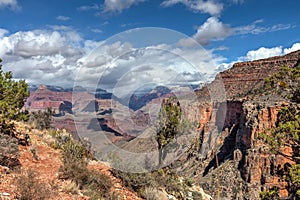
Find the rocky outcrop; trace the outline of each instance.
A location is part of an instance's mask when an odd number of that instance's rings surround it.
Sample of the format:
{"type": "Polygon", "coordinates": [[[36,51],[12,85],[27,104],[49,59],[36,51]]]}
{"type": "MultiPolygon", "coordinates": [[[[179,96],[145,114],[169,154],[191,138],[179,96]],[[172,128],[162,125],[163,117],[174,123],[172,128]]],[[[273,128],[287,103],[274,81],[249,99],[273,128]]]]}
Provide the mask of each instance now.
{"type": "MultiPolygon", "coordinates": [[[[222,103],[215,101],[214,103],[208,95],[212,92],[211,88],[215,81],[198,91],[197,94],[201,100],[198,104],[196,109],[194,106],[190,111],[189,116],[194,117],[197,112],[196,118],[199,122],[199,137],[201,144],[199,153],[189,151],[185,158],[181,158],[184,164],[179,164],[174,161],[174,167],[181,171],[184,171],[185,176],[193,176],[195,181],[199,182],[206,192],[216,198],[220,195],[221,198],[234,199],[259,199],[260,192],[275,186],[279,189],[280,197],[286,198],[289,195],[286,189],[287,185],[285,181],[280,179],[279,172],[287,165],[293,164],[293,162],[284,156],[272,154],[264,143],[258,139],[259,134],[270,131],[269,129],[275,127],[278,110],[289,103],[277,96],[270,96],[261,94],[254,96],[250,95],[253,90],[260,89],[263,84],[266,77],[276,72],[281,66],[286,65],[290,67],[298,66],[300,62],[300,50],[284,56],[250,62],[238,63],[234,65],[231,69],[221,73],[216,77],[216,81],[223,81],[226,93],[227,101],[222,103]],[[219,185],[220,193],[216,192],[216,185],[219,185]]],[[[292,150],[288,148],[282,150],[288,155],[292,155],[292,150]]]]}
{"type": "Polygon", "coordinates": [[[48,108],[52,108],[57,114],[62,114],[66,112],[68,113],[72,113],[72,92],[68,92],[54,91],[48,89],[45,85],[41,85],[36,91],[32,92],[26,102],[25,107],[27,109],[31,111],[44,110],[48,108]]]}
{"type": "Polygon", "coordinates": [[[78,137],[76,127],[75,122],[72,116],[73,115],[66,115],[62,117],[53,117],[52,124],[54,127],[60,129],[64,129],[71,133],[74,138],[76,138],[78,137]]]}
{"type": "MultiPolygon", "coordinates": [[[[293,164],[292,161],[281,155],[275,155],[271,153],[266,145],[261,141],[257,139],[258,135],[269,130],[269,129],[274,127],[277,119],[277,114],[279,109],[286,104],[285,102],[279,103],[264,102],[246,102],[243,109],[246,114],[244,119],[246,123],[242,123],[237,133],[236,147],[241,149],[244,153],[243,158],[239,162],[239,169],[244,180],[252,186],[253,190],[258,191],[269,189],[274,186],[279,187],[280,196],[287,197],[286,182],[280,179],[277,173],[278,171],[288,164],[293,164]]],[[[287,155],[291,155],[291,149],[284,149],[287,155]]],[[[259,197],[258,193],[257,191],[256,196],[257,199],[259,197]]]]}
{"type": "Polygon", "coordinates": [[[207,98],[205,99],[210,100],[210,93],[216,94],[213,87],[215,85],[224,85],[225,94],[228,99],[236,99],[245,98],[255,90],[260,88],[263,84],[265,78],[275,73],[280,67],[285,66],[294,67],[300,65],[300,51],[296,51],[291,53],[284,56],[280,56],[248,62],[242,62],[234,64],[232,68],[218,74],[213,82],[196,91],[197,95],[202,98],[207,98]]]}
{"type": "Polygon", "coordinates": [[[11,200],[11,195],[9,193],[3,192],[5,193],[0,193],[1,200],[11,200]]]}
{"type": "MultiPolygon", "coordinates": [[[[274,127],[277,119],[277,115],[278,111],[281,107],[286,105],[286,102],[254,101],[242,101],[228,101],[226,104],[226,114],[223,120],[218,119],[218,111],[215,111],[212,104],[206,103],[198,107],[202,116],[199,117],[200,124],[199,131],[199,136],[202,144],[199,153],[188,152],[185,158],[180,158],[183,160],[177,162],[184,162],[184,164],[173,163],[173,167],[184,173],[184,176],[193,176],[196,182],[200,184],[206,192],[216,198],[218,194],[216,190],[217,180],[220,179],[220,192],[221,198],[236,199],[259,199],[259,195],[261,191],[269,189],[275,186],[279,189],[280,197],[287,197],[288,195],[286,188],[287,183],[278,176],[277,172],[289,164],[294,164],[284,156],[272,154],[264,143],[257,139],[258,135],[274,127]],[[221,131],[217,130],[223,122],[221,131]]],[[[292,150],[287,148],[283,149],[287,155],[291,155],[292,150]]]]}
{"type": "Polygon", "coordinates": [[[242,97],[252,91],[261,87],[264,82],[264,79],[268,76],[276,72],[280,67],[285,66],[293,67],[298,65],[300,62],[300,51],[296,51],[291,53],[284,56],[278,56],[266,59],[259,60],[250,62],[243,62],[234,64],[232,68],[220,73],[219,77],[223,81],[226,92],[227,97],[230,98],[238,97],[242,97]]]}

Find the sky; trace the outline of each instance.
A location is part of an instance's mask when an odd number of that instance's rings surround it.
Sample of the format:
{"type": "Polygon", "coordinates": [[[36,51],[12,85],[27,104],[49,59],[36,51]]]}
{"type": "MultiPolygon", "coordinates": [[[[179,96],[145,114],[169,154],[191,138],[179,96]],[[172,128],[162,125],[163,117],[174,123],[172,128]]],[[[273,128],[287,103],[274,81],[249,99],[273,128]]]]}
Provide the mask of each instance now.
{"type": "Polygon", "coordinates": [[[292,0],[146,0],[63,0],[21,0],[0,0],[0,57],[3,61],[3,69],[12,71],[16,79],[24,79],[31,84],[39,84],[56,85],[66,87],[85,84],[94,87],[99,84],[105,89],[113,89],[121,93],[126,89],[131,91],[136,90],[144,84],[169,85],[188,83],[198,84],[215,76],[218,72],[231,67],[234,62],[249,61],[273,56],[282,55],[300,49],[300,1],[292,0]]]}

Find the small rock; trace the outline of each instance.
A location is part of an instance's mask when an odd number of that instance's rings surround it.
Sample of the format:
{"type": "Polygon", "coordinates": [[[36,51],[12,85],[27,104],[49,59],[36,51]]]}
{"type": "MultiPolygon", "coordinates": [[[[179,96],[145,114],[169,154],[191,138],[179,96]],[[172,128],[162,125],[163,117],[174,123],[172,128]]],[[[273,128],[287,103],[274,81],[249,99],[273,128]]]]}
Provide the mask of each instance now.
{"type": "Polygon", "coordinates": [[[5,193],[0,193],[0,196],[1,200],[11,200],[10,195],[9,193],[3,192],[5,193]]]}
{"type": "Polygon", "coordinates": [[[168,194],[170,195],[167,196],[168,200],[176,200],[176,198],[172,195],[168,194]]]}
{"type": "Polygon", "coordinates": [[[10,170],[8,167],[4,166],[1,166],[0,164],[0,174],[9,174],[10,170]]]}

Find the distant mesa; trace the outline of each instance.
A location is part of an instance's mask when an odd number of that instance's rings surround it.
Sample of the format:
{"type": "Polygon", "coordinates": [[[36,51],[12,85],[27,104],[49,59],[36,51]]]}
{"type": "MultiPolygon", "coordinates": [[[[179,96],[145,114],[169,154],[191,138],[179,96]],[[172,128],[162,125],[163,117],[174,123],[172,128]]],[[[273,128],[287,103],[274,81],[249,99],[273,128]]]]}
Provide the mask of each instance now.
{"type": "Polygon", "coordinates": [[[135,111],[138,110],[143,107],[154,99],[163,98],[167,96],[174,96],[174,95],[170,89],[166,87],[162,86],[158,86],[148,91],[139,91],[139,93],[137,94],[132,94],[129,101],[129,108],[135,111]]]}
{"type": "Polygon", "coordinates": [[[29,85],[29,88],[30,92],[33,92],[37,90],[49,90],[55,92],[70,92],[74,90],[73,88],[64,88],[60,86],[46,85],[43,84],[39,85],[29,85]]]}
{"type": "Polygon", "coordinates": [[[25,104],[25,106],[28,110],[32,111],[41,110],[45,110],[48,108],[52,108],[55,112],[57,114],[72,113],[72,92],[68,91],[67,91],[61,87],[53,86],[40,85],[39,87],[35,86],[30,86],[30,91],[31,89],[30,95],[25,104]]]}

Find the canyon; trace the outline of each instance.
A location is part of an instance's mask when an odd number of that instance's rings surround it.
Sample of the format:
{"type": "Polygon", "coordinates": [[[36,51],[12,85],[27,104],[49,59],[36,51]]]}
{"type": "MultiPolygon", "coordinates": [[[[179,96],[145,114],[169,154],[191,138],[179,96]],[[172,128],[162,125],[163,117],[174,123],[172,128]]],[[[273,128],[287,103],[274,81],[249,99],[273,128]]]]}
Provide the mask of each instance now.
{"type": "MultiPolygon", "coordinates": [[[[196,90],[197,100],[189,104],[181,104],[186,119],[192,122],[197,122],[195,139],[199,140],[199,146],[195,148],[190,148],[177,159],[172,162],[169,167],[185,177],[190,177],[203,188],[206,193],[210,194],[213,198],[230,199],[259,199],[259,193],[275,186],[279,189],[280,198],[288,198],[287,183],[274,172],[282,168],[286,165],[294,164],[291,160],[281,155],[272,154],[264,143],[258,139],[259,134],[266,132],[275,126],[279,109],[289,104],[287,100],[275,94],[267,94],[262,89],[264,79],[278,71],[281,66],[296,67],[300,64],[300,50],[286,55],[253,61],[237,63],[231,68],[218,74],[213,82],[206,84],[203,88],[196,90]],[[211,95],[218,90],[217,86],[219,82],[223,83],[225,94],[223,99],[212,99],[211,95]]],[[[96,111],[97,115],[95,124],[101,126],[101,130],[105,130],[111,141],[130,142],[130,148],[139,143],[135,135],[132,135],[131,127],[126,126],[126,120],[116,120],[112,114],[112,110],[118,108],[120,112],[129,112],[129,116],[137,125],[142,127],[147,125],[151,116],[145,111],[149,110],[148,104],[161,102],[156,98],[166,98],[171,96],[156,94],[141,97],[143,103],[135,103],[136,112],[112,99],[95,99],[93,95],[85,91],[76,92],[66,91],[53,91],[44,86],[40,86],[37,90],[33,91],[27,101],[26,108],[32,111],[43,110],[50,106],[55,112],[56,116],[53,117],[53,125],[58,128],[64,128],[76,135],[76,125],[73,118],[76,111],[90,113],[96,111]],[[80,104],[74,103],[74,99],[80,100],[80,104]]],[[[144,149],[156,149],[152,140],[142,144],[144,149]]],[[[292,149],[286,148],[282,150],[288,155],[292,155],[292,149]]],[[[131,98],[137,101],[138,97],[134,96],[131,98]]],[[[192,147],[192,144],[185,144],[192,147]]]]}

